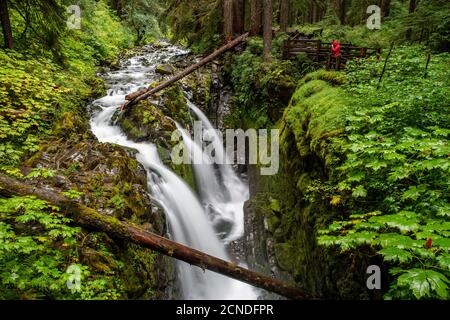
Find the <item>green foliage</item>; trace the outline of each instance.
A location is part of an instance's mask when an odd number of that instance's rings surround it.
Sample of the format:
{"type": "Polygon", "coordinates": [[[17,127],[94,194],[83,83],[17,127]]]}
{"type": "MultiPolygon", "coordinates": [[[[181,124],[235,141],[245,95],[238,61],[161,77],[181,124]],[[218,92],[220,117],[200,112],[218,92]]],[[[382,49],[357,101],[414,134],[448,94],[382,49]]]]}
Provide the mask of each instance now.
{"type": "Polygon", "coordinates": [[[109,203],[115,207],[115,208],[120,209],[124,208],[125,204],[125,201],[120,195],[116,195],[110,199],[109,203]]]}
{"type": "Polygon", "coordinates": [[[72,199],[79,199],[83,194],[83,193],[78,191],[74,189],[71,189],[63,193],[67,198],[72,199]]]}
{"type": "MultiPolygon", "coordinates": [[[[85,101],[103,92],[103,83],[95,78],[95,70],[102,61],[115,58],[120,49],[129,45],[131,39],[126,30],[112,13],[104,1],[93,2],[87,1],[81,1],[80,5],[83,11],[82,30],[66,30],[58,40],[59,45],[58,50],[64,60],[63,66],[55,62],[51,54],[32,44],[24,52],[10,51],[0,51],[0,126],[0,169],[9,172],[27,155],[37,151],[40,138],[52,133],[53,126],[66,112],[83,113],[83,106],[85,101]],[[38,49],[40,54],[35,54],[38,49]]],[[[18,30],[24,22],[13,11],[13,23],[18,30]]]]}
{"type": "Polygon", "coordinates": [[[107,275],[92,272],[88,266],[79,263],[78,250],[80,244],[78,240],[81,233],[80,228],[70,226],[71,220],[62,216],[57,208],[32,197],[15,197],[7,199],[0,199],[0,299],[113,299],[121,297],[121,282],[111,273],[107,275]],[[68,277],[67,268],[72,265],[80,268],[81,284],[80,290],[69,290],[66,284],[68,277]]]}
{"type": "Polygon", "coordinates": [[[295,79],[301,76],[296,70],[298,70],[291,61],[274,60],[270,63],[264,63],[262,59],[262,41],[258,38],[250,38],[246,50],[241,54],[234,58],[231,68],[231,79],[235,94],[233,103],[236,109],[233,115],[238,119],[244,119],[248,121],[246,127],[254,127],[258,128],[272,126],[277,119],[281,116],[283,107],[288,103],[290,97],[296,86],[295,79]]]}
{"type": "Polygon", "coordinates": [[[405,17],[402,22],[407,31],[406,33],[412,40],[421,41],[426,40],[429,46],[433,49],[440,52],[447,51],[448,53],[450,46],[450,3],[445,0],[428,0],[428,1],[419,1],[416,11],[412,14],[405,17]]]}
{"type": "Polygon", "coordinates": [[[171,28],[171,32],[174,40],[190,46],[194,52],[202,53],[211,51],[215,48],[223,41],[222,34],[222,25],[223,19],[222,0],[180,1],[174,0],[168,0],[167,8],[165,15],[167,22],[171,28]]]}
{"type": "Polygon", "coordinates": [[[107,4],[103,1],[94,2],[90,1],[81,1],[80,6],[83,13],[82,26],[82,30],[68,30],[66,35],[61,38],[62,46],[62,51],[69,67],[73,70],[82,74],[94,74],[96,66],[105,61],[115,60],[120,50],[131,46],[133,39],[130,30],[124,26],[119,20],[111,11],[107,4]]]}
{"type": "MultiPolygon", "coordinates": [[[[445,0],[438,0],[416,1],[417,5],[416,11],[410,15],[408,11],[408,1],[390,1],[390,15],[384,18],[381,25],[381,30],[371,30],[367,27],[366,23],[369,16],[366,12],[367,6],[375,4],[371,0],[362,0],[360,1],[352,1],[348,4],[347,19],[346,25],[341,25],[334,11],[329,11],[322,20],[317,23],[311,24],[301,24],[294,27],[298,30],[307,33],[316,33],[318,39],[326,42],[330,42],[334,39],[338,39],[343,43],[350,43],[360,46],[388,48],[392,42],[403,44],[412,41],[425,43],[434,50],[441,52],[449,50],[450,3],[445,0]],[[322,30],[321,35],[317,34],[318,29],[322,30]]],[[[308,0],[299,0],[298,2],[308,3],[308,0]]],[[[308,5],[301,10],[309,10],[308,5]]]]}
{"type": "Polygon", "coordinates": [[[162,18],[162,14],[165,8],[166,0],[134,0],[130,1],[120,0],[109,0],[112,7],[116,10],[117,14],[135,35],[135,43],[139,45],[152,42],[162,37],[163,33],[161,24],[159,22],[162,18]]]}
{"type": "Polygon", "coordinates": [[[340,173],[330,196],[339,197],[350,214],[347,219],[331,224],[328,229],[321,232],[320,243],[327,246],[338,246],[343,250],[353,250],[368,245],[379,253],[389,265],[403,267],[390,269],[396,280],[391,285],[387,298],[447,298],[449,292],[448,281],[448,257],[450,246],[449,193],[450,149],[448,143],[450,120],[448,112],[449,94],[448,54],[433,56],[428,78],[424,78],[423,47],[402,47],[395,49],[381,86],[377,88],[383,61],[351,62],[347,74],[346,91],[355,97],[358,109],[346,117],[346,130],[347,142],[342,146],[346,159],[338,169],[340,173]]]}
{"type": "Polygon", "coordinates": [[[0,51],[0,63],[2,67],[0,71],[0,142],[0,165],[7,166],[15,166],[24,154],[37,151],[38,145],[38,137],[48,133],[51,128],[49,120],[55,117],[59,107],[65,104],[64,100],[66,95],[72,91],[68,88],[57,84],[59,78],[63,76],[59,68],[46,59],[29,59],[18,53],[0,51]]]}
{"type": "MultiPolygon", "coordinates": [[[[413,293],[416,299],[433,297],[437,297],[441,299],[448,299],[449,295],[448,286],[450,282],[442,273],[431,270],[427,270],[415,268],[409,270],[401,275],[397,280],[395,284],[399,291],[403,290],[407,290],[413,293]]],[[[388,296],[388,298],[393,298],[393,296],[388,296]]]]}
{"type": "MultiPolygon", "coordinates": [[[[302,156],[306,156],[310,151],[324,152],[320,150],[330,137],[337,136],[342,132],[341,128],[345,125],[343,120],[347,114],[349,114],[354,107],[354,101],[346,95],[342,89],[331,84],[341,77],[336,77],[335,73],[323,71],[309,75],[302,81],[309,81],[297,89],[292,98],[291,103],[291,107],[286,110],[284,117],[295,137],[298,151],[302,156]],[[329,82],[321,80],[308,80],[316,78],[320,74],[322,78],[329,79],[329,82]]],[[[328,158],[327,165],[336,159],[328,158]]]]}

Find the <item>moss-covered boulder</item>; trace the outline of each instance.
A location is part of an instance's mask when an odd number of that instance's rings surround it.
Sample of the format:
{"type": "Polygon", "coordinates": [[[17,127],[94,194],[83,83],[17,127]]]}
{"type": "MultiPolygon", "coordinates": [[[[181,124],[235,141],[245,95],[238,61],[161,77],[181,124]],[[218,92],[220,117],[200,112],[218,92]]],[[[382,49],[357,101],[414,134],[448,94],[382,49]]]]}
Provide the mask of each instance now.
{"type": "Polygon", "coordinates": [[[164,64],[160,65],[155,68],[155,72],[158,74],[165,75],[170,75],[174,74],[175,70],[175,69],[172,65],[168,64],[164,64]]]}
{"type": "MultiPolygon", "coordinates": [[[[171,158],[171,154],[174,147],[183,141],[181,139],[173,140],[172,135],[177,129],[175,121],[185,128],[191,127],[191,117],[185,96],[179,84],[175,84],[157,93],[153,96],[151,101],[146,100],[140,102],[125,112],[118,115],[117,122],[129,138],[135,141],[147,141],[156,145],[159,154],[164,164],[168,166],[188,183],[191,187],[195,189],[195,181],[191,166],[186,164],[174,164],[171,158]]],[[[158,84],[152,84],[153,87],[158,84]]]]}

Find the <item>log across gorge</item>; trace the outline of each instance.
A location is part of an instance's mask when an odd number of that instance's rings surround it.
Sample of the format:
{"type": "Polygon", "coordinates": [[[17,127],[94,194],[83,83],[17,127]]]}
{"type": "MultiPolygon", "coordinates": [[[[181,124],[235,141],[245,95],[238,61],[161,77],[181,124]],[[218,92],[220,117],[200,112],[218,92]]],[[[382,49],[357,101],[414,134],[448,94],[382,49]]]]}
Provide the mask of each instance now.
{"type": "Polygon", "coordinates": [[[235,47],[247,39],[250,33],[245,33],[215,51],[197,63],[187,68],[178,74],[155,87],[155,88],[140,90],[130,94],[126,97],[128,101],[120,107],[122,111],[136,104],[140,101],[148,98],[152,95],[166,88],[172,84],[185,77],[201,67],[212,61],[225,52],[235,47]]]}

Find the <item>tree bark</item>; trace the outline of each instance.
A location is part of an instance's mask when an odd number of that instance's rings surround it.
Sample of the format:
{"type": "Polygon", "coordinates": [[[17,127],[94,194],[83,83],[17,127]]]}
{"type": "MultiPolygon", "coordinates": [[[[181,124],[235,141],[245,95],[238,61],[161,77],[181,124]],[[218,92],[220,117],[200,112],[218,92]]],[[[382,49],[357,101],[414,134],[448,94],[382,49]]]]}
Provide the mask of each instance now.
{"type": "Polygon", "coordinates": [[[12,31],[10,22],[9,13],[7,2],[7,0],[0,0],[0,18],[3,32],[5,47],[11,49],[13,48],[13,42],[12,31]]]}
{"type": "Polygon", "coordinates": [[[239,35],[244,33],[245,29],[245,1],[243,0],[234,0],[233,2],[234,20],[233,24],[234,28],[234,33],[239,35]]]}
{"type": "Polygon", "coordinates": [[[341,26],[346,24],[346,16],[348,0],[334,0],[335,2],[336,12],[340,21],[341,26]]]}
{"type": "Polygon", "coordinates": [[[313,1],[312,4],[312,13],[311,15],[312,23],[314,23],[318,22],[318,6],[317,2],[313,1]]]}
{"type": "Polygon", "coordinates": [[[409,14],[411,14],[415,12],[416,8],[416,0],[409,0],[409,14]]]}
{"type": "Polygon", "coordinates": [[[233,0],[224,0],[224,36],[227,42],[231,41],[233,37],[233,0]]]}
{"type": "Polygon", "coordinates": [[[193,72],[202,66],[212,61],[220,55],[236,46],[242,42],[248,37],[248,32],[238,37],[217,50],[213,53],[195,64],[189,67],[180,73],[162,83],[156,87],[152,89],[143,89],[139,91],[132,93],[127,96],[130,100],[120,107],[122,111],[134,105],[140,101],[149,97],[157,92],[162,90],[193,72]]]}
{"type": "Polygon", "coordinates": [[[287,32],[288,26],[289,26],[290,6],[290,0],[281,0],[280,7],[280,28],[281,32],[287,32]]]}
{"type": "Polygon", "coordinates": [[[388,17],[390,14],[390,10],[391,0],[381,0],[381,10],[383,18],[388,17]]]}
{"type": "Polygon", "coordinates": [[[306,299],[308,296],[303,290],[293,287],[286,283],[249,270],[224,260],[220,259],[152,233],[148,232],[130,224],[120,221],[113,217],[101,214],[92,209],[82,205],[50,189],[39,189],[20,181],[4,175],[0,173],[0,195],[7,196],[15,195],[24,196],[35,196],[50,203],[59,207],[65,215],[71,217],[76,224],[89,229],[104,232],[116,239],[133,242],[139,245],[183,261],[196,266],[213,271],[266,290],[277,293],[286,297],[294,299],[306,299]]]}
{"type": "MultiPolygon", "coordinates": [[[[409,0],[409,14],[413,14],[415,12],[417,4],[416,0],[409,0]]],[[[409,40],[413,39],[412,38],[412,28],[408,28],[406,31],[406,38],[409,40]]]]}
{"type": "Polygon", "coordinates": [[[262,0],[251,0],[251,19],[250,32],[250,36],[255,36],[259,34],[261,26],[262,8],[262,0]]]}
{"type": "Polygon", "coordinates": [[[271,60],[272,38],[272,25],[273,11],[273,7],[272,0],[264,0],[264,28],[263,32],[264,48],[263,53],[264,61],[266,62],[270,62],[271,60]]]}

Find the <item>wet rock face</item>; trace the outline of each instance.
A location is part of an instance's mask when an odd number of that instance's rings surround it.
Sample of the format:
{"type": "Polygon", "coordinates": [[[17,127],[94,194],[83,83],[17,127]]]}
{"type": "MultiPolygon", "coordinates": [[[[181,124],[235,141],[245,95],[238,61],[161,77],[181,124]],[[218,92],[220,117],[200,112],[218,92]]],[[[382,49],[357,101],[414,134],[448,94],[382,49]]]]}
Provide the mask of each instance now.
{"type": "MultiPolygon", "coordinates": [[[[75,200],[101,213],[138,226],[148,231],[163,235],[166,231],[165,213],[153,203],[147,191],[147,183],[146,170],[134,159],[135,151],[115,145],[100,143],[88,129],[87,118],[68,113],[58,125],[57,134],[41,147],[40,151],[25,162],[23,169],[25,174],[33,168],[46,168],[54,171],[54,176],[46,179],[35,178],[33,182],[38,189],[50,186],[56,191],[63,192],[76,193],[75,200]]],[[[169,259],[144,248],[112,239],[103,233],[82,230],[83,237],[79,252],[80,261],[95,272],[106,273],[112,272],[120,278],[126,298],[141,299],[167,298],[166,289],[174,281],[169,271],[173,268],[169,259]],[[112,255],[104,255],[105,247],[112,255]]]]}
{"type": "Polygon", "coordinates": [[[43,167],[56,170],[57,174],[51,179],[55,186],[63,192],[75,190],[83,194],[79,199],[81,203],[102,213],[113,216],[119,219],[145,222],[152,221],[151,225],[147,227],[150,231],[160,233],[164,232],[164,222],[161,218],[154,215],[152,211],[152,202],[146,190],[146,173],[143,167],[133,158],[135,152],[113,145],[99,143],[95,140],[86,139],[79,141],[63,141],[43,147],[39,156],[34,158],[31,164],[35,167],[43,167]]]}

